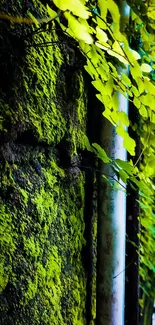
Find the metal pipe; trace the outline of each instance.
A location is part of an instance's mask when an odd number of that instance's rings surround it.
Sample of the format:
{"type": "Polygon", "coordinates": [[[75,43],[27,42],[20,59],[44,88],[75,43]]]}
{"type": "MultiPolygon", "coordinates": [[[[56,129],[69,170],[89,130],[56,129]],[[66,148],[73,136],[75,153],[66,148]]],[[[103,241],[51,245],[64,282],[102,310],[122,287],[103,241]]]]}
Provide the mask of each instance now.
{"type": "MultiPolygon", "coordinates": [[[[100,176],[99,185],[99,203],[98,226],[97,279],[97,325],[124,325],[125,291],[125,244],[126,222],[126,195],[120,186],[119,190],[116,190],[112,187],[100,176]]],[[[123,160],[127,160],[127,155],[123,145],[123,139],[116,133],[115,129],[108,120],[103,119],[101,127],[101,145],[109,156],[113,158],[118,158],[123,160]]],[[[118,92],[119,110],[128,114],[128,99],[118,92]]],[[[125,1],[121,1],[120,11],[122,15],[126,17],[129,21],[130,10],[125,1]]],[[[107,175],[112,175],[113,172],[108,164],[101,164],[101,172],[107,175]]],[[[128,74],[128,67],[124,68],[118,67],[119,72],[128,74]]]]}

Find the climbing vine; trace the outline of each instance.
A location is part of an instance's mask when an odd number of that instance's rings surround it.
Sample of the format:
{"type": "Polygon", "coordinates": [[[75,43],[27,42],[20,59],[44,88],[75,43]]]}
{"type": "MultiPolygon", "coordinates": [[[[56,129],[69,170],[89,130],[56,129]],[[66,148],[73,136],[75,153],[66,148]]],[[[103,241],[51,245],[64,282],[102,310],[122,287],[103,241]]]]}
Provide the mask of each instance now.
{"type": "MultiPolygon", "coordinates": [[[[154,61],[155,47],[155,38],[154,34],[155,24],[155,4],[149,0],[144,2],[138,1],[133,2],[127,1],[132,10],[131,15],[131,30],[126,18],[121,16],[119,8],[114,0],[98,0],[98,6],[94,8],[88,1],[72,0],[60,1],[62,0],[53,0],[54,5],[58,8],[60,15],[56,18],[63,31],[69,35],[77,41],[77,45],[85,57],[86,61],[85,69],[92,78],[92,83],[97,91],[97,97],[103,104],[104,109],[103,114],[115,127],[117,132],[123,139],[124,146],[131,156],[135,155],[136,142],[130,137],[127,129],[130,125],[140,138],[141,154],[135,166],[132,161],[128,162],[122,161],[118,159],[113,160],[107,156],[103,148],[96,144],[93,145],[93,149],[101,160],[105,163],[110,164],[115,173],[122,182],[130,185],[134,188],[138,187],[140,200],[138,200],[141,210],[140,220],[141,224],[140,244],[140,251],[141,265],[140,272],[143,283],[147,283],[143,287],[144,292],[149,296],[154,295],[153,285],[155,281],[155,272],[154,263],[155,251],[153,243],[155,235],[154,192],[154,180],[155,172],[154,168],[155,148],[155,108],[154,104],[155,100],[155,65],[154,61]],[[133,103],[135,111],[138,111],[140,119],[140,125],[134,124],[133,126],[126,113],[119,110],[118,92],[124,95],[129,101],[133,103]],[[136,46],[132,47],[133,41],[136,37],[136,46]],[[125,68],[120,70],[115,67],[119,65],[125,68]],[[130,78],[126,72],[130,68],[130,78]],[[137,167],[139,161],[141,167],[137,167]]],[[[48,6],[47,7],[48,14],[52,19],[58,13],[48,6]]]]}
{"type": "Polygon", "coordinates": [[[126,150],[134,157],[136,144],[134,139],[131,138],[127,129],[130,125],[140,138],[141,154],[138,160],[140,164],[139,167],[131,161],[127,162],[118,159],[112,160],[99,145],[94,144],[91,148],[104,163],[110,164],[116,175],[124,184],[128,183],[134,188],[138,188],[140,197],[139,202],[141,210],[141,234],[140,238],[141,244],[140,250],[141,260],[141,278],[146,284],[143,290],[150,296],[155,294],[155,289],[153,289],[155,281],[155,269],[154,264],[155,250],[153,242],[155,237],[154,191],[155,187],[154,183],[155,171],[154,165],[155,153],[155,66],[154,58],[155,56],[155,1],[127,1],[131,9],[131,22],[129,25],[126,16],[122,17],[118,6],[114,0],[98,0],[97,7],[85,0],[53,0],[51,6],[47,5],[47,17],[40,20],[36,19],[31,13],[28,18],[12,17],[4,14],[0,15],[0,19],[4,19],[8,20],[12,23],[17,23],[36,24],[40,28],[40,24],[48,24],[54,21],[57,22],[65,34],[76,41],[78,47],[86,59],[85,69],[92,78],[92,84],[97,91],[96,95],[103,105],[104,109],[103,116],[109,120],[115,127],[117,132],[123,139],[123,144],[126,150]],[[124,95],[134,106],[135,112],[138,112],[140,119],[139,125],[132,124],[125,112],[119,110],[118,92],[124,95]],[[122,67],[121,71],[116,68],[118,65],[122,67]],[[126,73],[130,69],[130,76],[126,73]],[[136,40],[136,46],[132,39],[136,40]]]}

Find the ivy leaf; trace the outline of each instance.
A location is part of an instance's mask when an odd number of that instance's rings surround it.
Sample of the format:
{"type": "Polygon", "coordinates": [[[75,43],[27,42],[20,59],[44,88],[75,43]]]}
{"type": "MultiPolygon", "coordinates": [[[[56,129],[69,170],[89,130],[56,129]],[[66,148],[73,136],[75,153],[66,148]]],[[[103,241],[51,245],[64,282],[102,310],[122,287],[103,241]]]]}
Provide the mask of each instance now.
{"type": "Polygon", "coordinates": [[[53,0],[54,4],[60,9],[64,11],[69,10],[70,12],[71,10],[73,14],[79,17],[84,19],[88,19],[90,14],[84,5],[80,0],[53,0]]]}
{"type": "Polygon", "coordinates": [[[148,113],[146,107],[143,105],[142,104],[139,110],[139,112],[141,116],[146,118],[147,116],[148,118],[148,113]]]}
{"type": "Polygon", "coordinates": [[[155,95],[155,86],[151,83],[153,82],[151,82],[147,79],[145,77],[144,82],[145,86],[147,90],[148,90],[150,94],[155,95]]]}
{"type": "Polygon", "coordinates": [[[142,72],[149,73],[151,72],[152,68],[151,66],[145,63],[143,63],[140,67],[142,72]]]}
{"type": "Polygon", "coordinates": [[[82,40],[86,43],[88,44],[92,44],[93,43],[93,39],[89,32],[88,31],[88,27],[86,25],[82,24],[72,15],[68,12],[65,12],[64,15],[68,21],[69,28],[68,31],[71,35],[71,36],[75,36],[78,40],[82,40]],[[71,33],[70,32],[71,30],[71,33]]]}
{"type": "Polygon", "coordinates": [[[148,200],[148,201],[153,202],[153,199],[150,197],[146,195],[141,191],[139,191],[139,195],[143,197],[148,200]]]}
{"type": "Polygon", "coordinates": [[[126,130],[125,132],[125,130],[122,125],[118,125],[116,128],[116,132],[122,137],[124,138],[126,130]]]}
{"type": "Polygon", "coordinates": [[[101,93],[104,93],[104,86],[102,81],[100,81],[102,80],[98,78],[97,80],[93,81],[92,82],[93,86],[101,93]]]}
{"type": "MultiPolygon", "coordinates": [[[[137,80],[136,80],[139,92],[141,95],[145,90],[145,85],[141,78],[137,78],[137,80]]],[[[139,97],[136,95],[136,94],[135,92],[135,96],[139,97]]],[[[134,87],[133,85],[132,88],[134,87]]]]}
{"type": "Polygon", "coordinates": [[[122,181],[126,184],[127,184],[127,180],[129,177],[129,176],[122,168],[119,172],[119,175],[122,181]]]}
{"type": "Polygon", "coordinates": [[[120,159],[115,159],[115,161],[114,161],[118,166],[129,174],[132,175],[133,173],[133,166],[128,162],[124,161],[120,159]]]}
{"type": "Polygon", "coordinates": [[[109,40],[108,39],[107,35],[101,28],[97,27],[96,30],[96,35],[100,42],[103,43],[101,42],[105,43],[109,40]]]}
{"type": "Polygon", "coordinates": [[[134,96],[139,97],[140,94],[137,88],[133,85],[132,84],[131,91],[133,92],[134,96]]]}
{"type": "Polygon", "coordinates": [[[90,60],[88,60],[87,65],[84,66],[85,70],[89,73],[92,78],[93,80],[95,76],[97,79],[98,75],[97,70],[96,70],[90,60]]]}
{"type": "Polygon", "coordinates": [[[139,204],[141,208],[145,211],[149,209],[149,206],[145,205],[142,201],[136,199],[136,200],[139,204]]]}
{"type": "Polygon", "coordinates": [[[148,17],[154,20],[155,20],[155,10],[151,10],[153,11],[148,11],[147,13],[148,17]]]}
{"type": "Polygon", "coordinates": [[[92,144],[92,146],[97,150],[95,150],[97,154],[97,155],[104,163],[108,163],[112,161],[111,160],[107,155],[104,149],[99,145],[95,143],[92,144]]]}
{"type": "Polygon", "coordinates": [[[138,98],[134,97],[133,104],[139,109],[141,106],[141,104],[138,98]]]}
{"type": "Polygon", "coordinates": [[[131,49],[131,51],[135,59],[137,60],[141,59],[141,58],[140,54],[136,51],[131,49]]]}
{"type": "Polygon", "coordinates": [[[129,63],[121,47],[122,46],[120,46],[118,41],[115,41],[112,47],[113,48],[107,51],[109,55],[113,56],[119,59],[119,61],[121,61],[123,63],[128,65],[129,63]]]}
{"type": "Polygon", "coordinates": [[[136,145],[135,141],[131,138],[127,132],[125,132],[123,144],[125,148],[130,154],[131,156],[135,156],[135,149],[136,145]]]}
{"type": "Polygon", "coordinates": [[[52,10],[47,4],[47,10],[50,17],[53,18],[57,15],[56,11],[52,10]]]}
{"type": "Polygon", "coordinates": [[[104,50],[105,51],[109,51],[107,50],[111,48],[109,44],[107,43],[103,44],[105,45],[99,43],[99,42],[96,41],[95,44],[96,46],[104,50]]]}
{"type": "Polygon", "coordinates": [[[131,87],[132,84],[131,81],[126,74],[122,73],[121,76],[122,81],[123,81],[126,86],[131,87]]]}
{"type": "Polygon", "coordinates": [[[128,127],[129,125],[129,119],[126,113],[122,111],[118,111],[120,112],[117,112],[117,114],[119,118],[121,123],[126,126],[128,127]]]}

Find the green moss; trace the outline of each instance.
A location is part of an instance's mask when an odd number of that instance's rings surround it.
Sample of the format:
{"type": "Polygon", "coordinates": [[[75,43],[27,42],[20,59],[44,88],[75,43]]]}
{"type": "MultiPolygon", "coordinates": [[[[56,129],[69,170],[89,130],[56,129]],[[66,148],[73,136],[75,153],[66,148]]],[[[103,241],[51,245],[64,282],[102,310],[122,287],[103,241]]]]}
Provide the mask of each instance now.
{"type": "Polygon", "coordinates": [[[12,264],[13,255],[15,251],[16,245],[16,233],[13,226],[13,222],[12,218],[13,216],[10,212],[6,205],[2,201],[0,204],[0,291],[1,293],[6,286],[7,285],[10,273],[12,270],[11,264],[12,264]]]}
{"type": "MultiPolygon", "coordinates": [[[[85,309],[86,297],[86,285],[87,279],[82,261],[81,252],[85,243],[84,236],[85,178],[81,171],[74,180],[70,176],[68,166],[63,170],[62,154],[57,145],[66,140],[70,147],[66,148],[70,161],[81,150],[85,148],[86,117],[87,107],[86,97],[84,90],[82,73],[78,71],[73,73],[72,78],[73,90],[68,96],[67,89],[71,86],[61,66],[67,61],[69,65],[71,54],[66,46],[64,50],[58,45],[42,48],[30,46],[32,40],[25,37],[26,48],[21,61],[16,64],[17,74],[11,88],[11,96],[3,96],[0,102],[2,126],[8,147],[3,148],[0,162],[1,182],[0,226],[0,290],[4,292],[0,297],[0,315],[2,325],[7,324],[9,311],[12,310],[9,322],[18,325],[59,325],[77,325],[86,324],[86,313],[85,309]]],[[[38,43],[58,41],[58,37],[55,31],[50,32],[46,31],[34,36],[33,42],[38,43]]],[[[32,14],[41,17],[46,15],[46,8],[39,1],[32,1],[32,14]]],[[[15,26],[10,33],[20,32],[20,28],[15,26]]],[[[30,32],[30,27],[25,27],[24,32],[30,32]]],[[[14,5],[13,12],[17,13],[14,5]]]]}

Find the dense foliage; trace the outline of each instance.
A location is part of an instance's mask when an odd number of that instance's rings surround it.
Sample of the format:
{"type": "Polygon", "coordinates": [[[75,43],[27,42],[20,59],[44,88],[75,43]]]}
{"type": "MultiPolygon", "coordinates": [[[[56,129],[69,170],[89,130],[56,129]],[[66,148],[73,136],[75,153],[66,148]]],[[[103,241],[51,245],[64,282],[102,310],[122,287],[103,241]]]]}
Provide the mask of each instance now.
{"type": "Polygon", "coordinates": [[[153,243],[155,234],[154,194],[154,177],[155,137],[154,133],[155,127],[155,109],[154,105],[155,97],[155,66],[153,58],[155,51],[155,38],[154,34],[155,24],[155,3],[148,1],[143,2],[139,1],[132,2],[128,1],[129,6],[131,6],[131,20],[129,24],[125,16],[120,15],[120,8],[115,1],[111,0],[106,1],[98,0],[98,4],[96,8],[89,4],[89,1],[79,0],[74,1],[70,0],[63,1],[59,0],[53,0],[54,4],[59,10],[55,11],[47,5],[47,10],[50,17],[56,19],[63,31],[69,35],[77,41],[77,45],[85,57],[87,62],[85,68],[92,78],[92,84],[97,90],[97,97],[103,104],[104,109],[103,114],[116,128],[117,133],[124,139],[124,146],[131,156],[135,155],[136,142],[129,135],[127,128],[130,125],[140,138],[141,153],[136,164],[119,160],[113,160],[107,156],[103,149],[98,144],[94,145],[94,150],[105,163],[109,163],[123,182],[138,186],[139,190],[141,213],[140,217],[141,229],[140,239],[141,243],[140,248],[141,265],[140,272],[144,284],[142,289],[150,296],[154,297],[153,283],[155,282],[155,269],[153,261],[155,256],[155,251],[153,243]],[[134,106],[135,112],[138,112],[140,118],[138,124],[132,124],[127,115],[123,112],[119,110],[118,92],[122,93],[134,106]],[[123,72],[116,68],[116,64],[125,68],[123,72]],[[130,78],[126,72],[128,67],[130,70],[130,78]],[[139,161],[141,167],[137,167],[139,161]]]}

